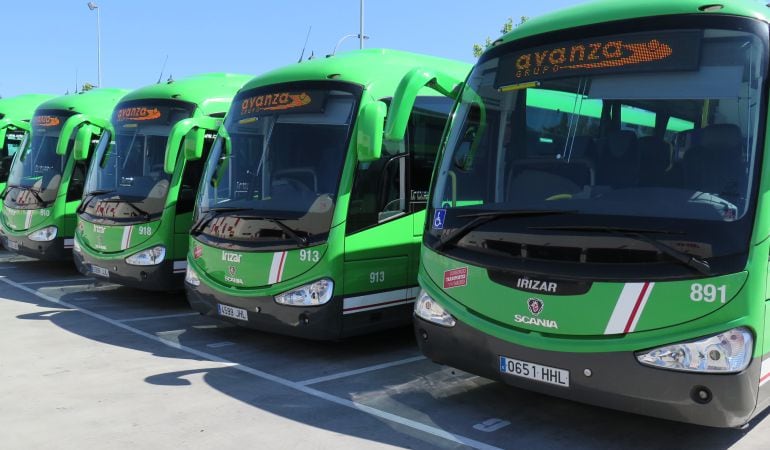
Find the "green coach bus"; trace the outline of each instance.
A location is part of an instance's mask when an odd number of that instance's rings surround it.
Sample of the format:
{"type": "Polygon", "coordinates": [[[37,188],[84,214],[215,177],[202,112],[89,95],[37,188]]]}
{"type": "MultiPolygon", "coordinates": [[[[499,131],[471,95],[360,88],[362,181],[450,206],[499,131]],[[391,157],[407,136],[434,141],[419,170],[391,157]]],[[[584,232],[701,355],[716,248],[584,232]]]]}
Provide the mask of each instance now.
{"type": "Polygon", "coordinates": [[[7,187],[3,193],[3,207],[0,219],[0,239],[9,251],[44,260],[70,260],[76,221],[75,212],[81,200],[88,166],[88,156],[95,143],[92,135],[100,133],[117,102],[128,91],[117,89],[95,89],[77,94],[56,97],[39,105],[35,111],[29,136],[17,151],[11,166],[7,187]],[[86,120],[102,123],[101,125],[87,125],[86,120]],[[74,147],[79,147],[82,154],[76,157],[74,147]]]}
{"type": "Polygon", "coordinates": [[[30,131],[30,121],[37,106],[43,102],[55,97],[51,95],[39,94],[26,94],[8,98],[0,98],[0,193],[5,190],[6,184],[12,161],[16,152],[23,141],[26,132],[30,131]]]}
{"type": "Polygon", "coordinates": [[[217,129],[238,89],[253,77],[233,74],[213,73],[194,76],[175,81],[147,86],[136,90],[123,97],[113,112],[110,126],[102,135],[87,176],[84,200],[80,207],[73,254],[77,267],[83,274],[106,278],[113,282],[148,290],[182,290],[186,264],[188,237],[197,189],[203,172],[203,165],[217,129]],[[203,154],[188,162],[180,148],[190,146],[203,154]]]}
{"type": "MultiPolygon", "coordinates": [[[[457,79],[465,78],[471,66],[449,60],[391,50],[369,49],[296,64],[263,74],[247,83],[235,98],[213,145],[200,186],[195,221],[192,227],[186,279],[187,298],[194,310],[251,328],[313,339],[335,339],[409,323],[416,290],[416,273],[427,192],[438,146],[452,101],[428,88],[418,91],[403,125],[408,132],[405,142],[382,148],[384,115],[403,75],[420,67],[440,67],[457,79]]],[[[449,95],[455,84],[442,88],[449,95]]]]}
{"type": "MultiPolygon", "coordinates": [[[[739,0],[715,5],[691,0],[635,2],[596,1],[529,21],[499,40],[482,55],[458,94],[431,186],[418,277],[421,290],[415,303],[415,329],[421,350],[429,359],[522,388],[611,408],[711,426],[740,427],[768,406],[770,399],[770,315],[768,277],[770,246],[770,165],[765,160],[767,119],[768,9],[763,3],[739,0]],[[560,108],[538,109],[531,104],[538,98],[566,95],[570,100],[560,108]],[[633,116],[652,118],[645,127],[634,123],[633,116]]],[[[406,112],[394,111],[387,124],[386,141],[399,141],[401,129],[394,125],[406,112]]],[[[393,102],[408,105],[411,92],[403,89],[393,102]]],[[[405,77],[403,84],[419,84],[405,77]]]]}

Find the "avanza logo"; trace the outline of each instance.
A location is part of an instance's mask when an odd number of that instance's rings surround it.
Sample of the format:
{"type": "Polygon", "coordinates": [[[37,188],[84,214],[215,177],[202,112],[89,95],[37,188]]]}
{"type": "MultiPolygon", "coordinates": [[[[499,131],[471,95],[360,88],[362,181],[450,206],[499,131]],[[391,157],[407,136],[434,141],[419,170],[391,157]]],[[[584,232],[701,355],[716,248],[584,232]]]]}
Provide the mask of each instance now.
{"type": "Polygon", "coordinates": [[[625,42],[621,40],[616,40],[605,42],[581,43],[522,54],[515,61],[515,78],[519,78],[552,73],[564,70],[611,68],[657,61],[666,59],[673,54],[671,46],[656,39],[652,39],[642,42],[625,42]]]}
{"type": "Polygon", "coordinates": [[[59,118],[54,116],[37,116],[33,119],[36,126],[47,127],[51,127],[58,126],[61,122],[59,118]]]}
{"type": "Polygon", "coordinates": [[[161,117],[161,111],[157,108],[137,107],[121,108],[117,112],[117,119],[119,122],[128,120],[137,121],[145,121],[157,119],[161,117]]]}
{"type": "Polygon", "coordinates": [[[283,110],[305,106],[312,102],[312,98],[305,92],[295,94],[287,92],[281,93],[265,94],[244,99],[241,103],[241,115],[245,115],[261,111],[268,111],[283,110]]]}

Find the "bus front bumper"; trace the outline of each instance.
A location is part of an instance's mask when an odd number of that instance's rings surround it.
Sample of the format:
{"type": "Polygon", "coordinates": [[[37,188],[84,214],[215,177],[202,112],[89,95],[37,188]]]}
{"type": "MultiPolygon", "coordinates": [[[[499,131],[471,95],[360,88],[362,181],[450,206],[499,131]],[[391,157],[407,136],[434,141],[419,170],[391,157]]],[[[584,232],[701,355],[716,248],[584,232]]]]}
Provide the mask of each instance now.
{"type": "Polygon", "coordinates": [[[25,236],[16,236],[3,233],[0,238],[4,247],[11,252],[41,260],[48,261],[62,261],[71,259],[72,252],[73,238],[68,238],[58,237],[50,241],[43,242],[33,241],[25,236]]]}
{"type": "Polygon", "coordinates": [[[342,337],[341,308],[342,298],[335,296],[323,305],[311,307],[302,307],[282,305],[275,302],[272,296],[237,297],[222,294],[211,289],[203,283],[194,287],[185,283],[188,301],[191,307],[202,314],[245,327],[267,332],[315,340],[334,340],[342,337]],[[224,315],[229,310],[225,307],[237,308],[246,311],[246,318],[238,319],[224,315]]]}
{"type": "Polygon", "coordinates": [[[184,271],[174,270],[174,261],[168,260],[152,266],[139,266],[127,264],[123,258],[107,259],[96,258],[83,252],[74,251],[73,258],[78,271],[84,275],[104,279],[117,284],[149,291],[179,291],[183,289],[184,271]]]}
{"type": "Polygon", "coordinates": [[[458,321],[453,328],[445,328],[415,317],[414,326],[420,349],[431,360],[516,387],[589,404],[650,416],[714,427],[735,427],[743,425],[754,416],[757,400],[761,361],[755,357],[745,371],[735,374],[704,374],[672,371],[643,366],[637,362],[634,352],[576,353],[549,351],[520,346],[491,336],[458,321]],[[569,371],[568,386],[551,384],[505,373],[501,369],[501,356],[507,358],[569,371]],[[710,394],[709,402],[695,401],[704,389],[710,394]]]}

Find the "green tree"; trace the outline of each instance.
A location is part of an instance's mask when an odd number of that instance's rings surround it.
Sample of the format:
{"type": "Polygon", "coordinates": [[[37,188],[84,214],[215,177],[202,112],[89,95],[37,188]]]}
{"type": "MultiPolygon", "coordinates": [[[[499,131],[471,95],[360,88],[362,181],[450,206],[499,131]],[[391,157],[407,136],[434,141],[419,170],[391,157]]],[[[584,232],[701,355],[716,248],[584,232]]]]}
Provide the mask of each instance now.
{"type": "Polygon", "coordinates": [[[96,86],[88,82],[86,82],[86,83],[82,85],[81,91],[83,92],[92,90],[92,89],[96,88],[96,86]]]}
{"type": "MultiPolygon", "coordinates": [[[[504,35],[508,33],[513,30],[513,28],[517,27],[527,21],[530,18],[526,16],[520,16],[520,22],[514,25],[513,19],[509,17],[500,30],[501,35],[504,35]]],[[[493,41],[490,37],[486,37],[484,44],[473,44],[473,53],[474,57],[480,57],[487,48],[491,47],[493,41]]]]}

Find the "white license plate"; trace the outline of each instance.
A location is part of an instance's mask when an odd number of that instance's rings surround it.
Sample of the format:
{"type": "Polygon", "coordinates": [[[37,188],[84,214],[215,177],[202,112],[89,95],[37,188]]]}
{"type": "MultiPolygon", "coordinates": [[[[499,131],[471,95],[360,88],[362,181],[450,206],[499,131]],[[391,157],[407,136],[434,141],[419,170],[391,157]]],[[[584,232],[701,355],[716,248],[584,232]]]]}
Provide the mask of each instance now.
{"type": "Polygon", "coordinates": [[[502,356],[499,356],[499,363],[501,372],[519,377],[564,387],[569,387],[569,371],[548,366],[541,365],[502,356]]]}
{"type": "Polygon", "coordinates": [[[18,251],[20,248],[19,242],[13,241],[9,239],[8,241],[7,239],[7,245],[9,249],[18,251]]]}
{"type": "Polygon", "coordinates": [[[248,321],[247,310],[222,304],[218,304],[218,312],[220,315],[244,321],[248,321]]]}
{"type": "Polygon", "coordinates": [[[109,271],[106,269],[95,265],[91,265],[91,272],[96,275],[107,278],[109,278],[109,271]]]}

